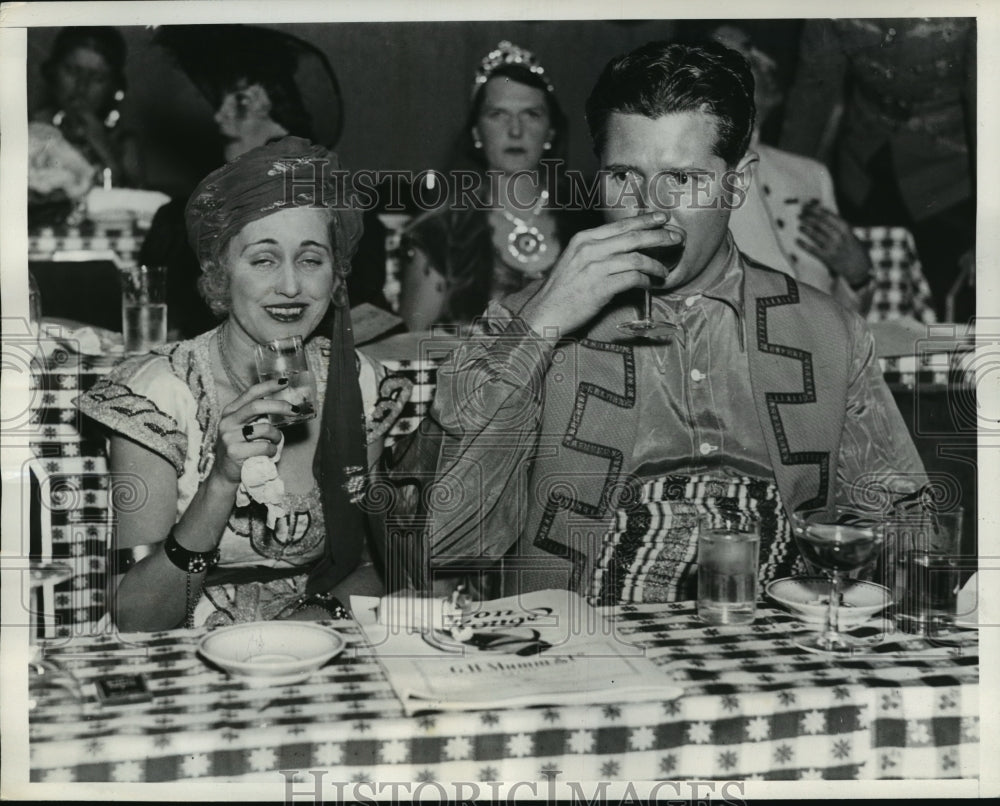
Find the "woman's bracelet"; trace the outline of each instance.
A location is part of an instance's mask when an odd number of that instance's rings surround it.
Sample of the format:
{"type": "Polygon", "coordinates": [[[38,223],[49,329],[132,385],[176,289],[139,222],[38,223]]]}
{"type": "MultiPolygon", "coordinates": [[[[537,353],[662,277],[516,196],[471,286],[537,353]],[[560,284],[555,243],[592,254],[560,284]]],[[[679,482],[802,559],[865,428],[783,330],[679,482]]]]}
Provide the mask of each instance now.
{"type": "Polygon", "coordinates": [[[172,528],[164,542],[164,552],[171,563],[181,570],[187,573],[200,573],[206,571],[217,564],[220,558],[220,552],[218,548],[203,552],[198,552],[187,549],[179,544],[172,528]]]}
{"type": "Polygon", "coordinates": [[[345,608],[336,596],[329,592],[324,593],[305,594],[297,598],[291,613],[295,613],[309,606],[317,606],[325,610],[330,614],[330,618],[335,620],[350,619],[352,614],[345,608]]]}

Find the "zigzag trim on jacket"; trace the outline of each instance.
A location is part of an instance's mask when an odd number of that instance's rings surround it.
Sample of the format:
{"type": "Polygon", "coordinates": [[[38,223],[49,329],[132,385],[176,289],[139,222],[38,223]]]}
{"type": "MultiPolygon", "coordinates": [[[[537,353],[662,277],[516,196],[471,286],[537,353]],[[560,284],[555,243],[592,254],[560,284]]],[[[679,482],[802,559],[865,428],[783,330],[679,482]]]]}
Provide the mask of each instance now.
{"type": "Polygon", "coordinates": [[[608,460],[608,469],[598,504],[589,503],[556,491],[550,491],[533,545],[554,555],[567,558],[574,567],[574,575],[580,574],[586,561],[586,555],[573,547],[559,542],[549,537],[549,532],[558,511],[566,509],[591,518],[598,518],[607,511],[611,492],[614,484],[620,474],[624,458],[621,450],[605,445],[576,438],[583,420],[588,402],[593,397],[622,408],[633,408],[636,400],[636,381],[635,358],[632,348],[627,346],[582,339],[579,345],[592,349],[618,353],[622,356],[624,365],[625,393],[621,395],[609,389],[587,382],[581,382],[578,387],[573,411],[563,445],[570,449],[608,460]]]}
{"type": "Polygon", "coordinates": [[[830,451],[791,452],[778,406],[811,403],[817,400],[815,386],[812,357],[810,352],[785,345],[772,343],[768,340],[767,317],[769,307],[799,303],[798,284],[790,276],[784,275],[787,286],[787,294],[757,298],[756,304],[757,313],[756,326],[757,346],[760,351],[801,361],[803,391],[796,393],[766,392],[765,397],[768,412],[779,450],[782,463],[786,465],[817,465],[820,477],[817,495],[800,505],[804,508],[820,507],[826,505],[829,477],[830,451]]]}

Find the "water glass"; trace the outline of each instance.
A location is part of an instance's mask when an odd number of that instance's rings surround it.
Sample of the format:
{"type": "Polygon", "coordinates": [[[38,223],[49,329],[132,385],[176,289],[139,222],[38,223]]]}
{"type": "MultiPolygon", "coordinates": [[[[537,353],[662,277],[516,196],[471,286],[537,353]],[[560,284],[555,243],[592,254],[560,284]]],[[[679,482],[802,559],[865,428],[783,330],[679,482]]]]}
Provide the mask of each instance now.
{"type": "Polygon", "coordinates": [[[122,296],[122,324],[125,353],[145,353],[166,343],[167,337],[167,313],[166,294],[167,266],[143,266],[123,268],[119,273],[122,296]]]}
{"type": "Polygon", "coordinates": [[[29,284],[29,322],[32,327],[33,332],[37,333],[41,327],[42,309],[42,302],[40,289],[33,273],[29,270],[28,274],[29,284]]]}
{"type": "Polygon", "coordinates": [[[966,614],[958,612],[958,592],[961,585],[961,542],[963,511],[961,507],[945,512],[936,512],[923,506],[912,510],[896,513],[890,521],[887,531],[887,557],[890,574],[889,582],[893,592],[895,624],[900,631],[928,636],[948,632],[953,629],[956,617],[966,614]]]}
{"type": "Polygon", "coordinates": [[[699,522],[698,549],[698,616],[704,622],[715,625],[744,624],[754,622],[758,591],[759,535],[759,522],[753,517],[713,514],[702,517],[699,522]]]}
{"type": "Polygon", "coordinates": [[[255,360],[259,381],[263,382],[279,378],[287,378],[287,384],[275,394],[276,398],[286,400],[298,409],[297,413],[269,415],[273,425],[280,427],[309,420],[315,417],[317,412],[317,394],[315,378],[309,366],[307,356],[301,336],[294,336],[255,345],[255,360]]]}
{"type": "Polygon", "coordinates": [[[28,694],[28,711],[42,710],[58,713],[61,717],[70,718],[77,716],[84,705],[86,697],[79,680],[74,674],[57,663],[44,658],[44,648],[37,646],[31,648],[31,657],[29,661],[28,694]]]}

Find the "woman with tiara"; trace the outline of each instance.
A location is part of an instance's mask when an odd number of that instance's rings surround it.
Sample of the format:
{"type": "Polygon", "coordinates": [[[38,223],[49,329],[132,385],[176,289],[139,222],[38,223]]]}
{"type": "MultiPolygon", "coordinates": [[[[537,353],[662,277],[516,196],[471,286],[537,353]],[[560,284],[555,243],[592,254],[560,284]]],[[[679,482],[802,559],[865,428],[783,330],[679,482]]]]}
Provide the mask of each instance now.
{"type": "Polygon", "coordinates": [[[483,59],[474,77],[471,107],[462,135],[466,152],[479,169],[472,195],[453,199],[449,206],[429,211],[416,219],[402,234],[403,256],[400,313],[410,330],[425,330],[438,323],[465,323],[482,313],[488,302],[518,290],[547,273],[572,235],[594,224],[589,212],[556,205],[557,199],[566,194],[559,191],[567,125],[550,79],[532,52],[504,40],[483,59]]]}

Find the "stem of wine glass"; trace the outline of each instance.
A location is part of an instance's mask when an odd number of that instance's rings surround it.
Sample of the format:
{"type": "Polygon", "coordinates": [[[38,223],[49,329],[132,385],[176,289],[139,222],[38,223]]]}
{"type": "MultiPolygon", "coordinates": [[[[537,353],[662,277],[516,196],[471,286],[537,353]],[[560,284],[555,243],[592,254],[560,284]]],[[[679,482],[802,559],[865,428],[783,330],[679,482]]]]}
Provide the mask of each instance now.
{"type": "Polygon", "coordinates": [[[645,321],[650,322],[652,321],[652,297],[650,289],[645,289],[644,294],[644,317],[645,321]]]}
{"type": "Polygon", "coordinates": [[[840,594],[840,574],[837,572],[833,572],[831,578],[831,588],[826,619],[827,621],[826,628],[824,632],[826,636],[835,636],[838,632],[838,610],[840,594]]]}

